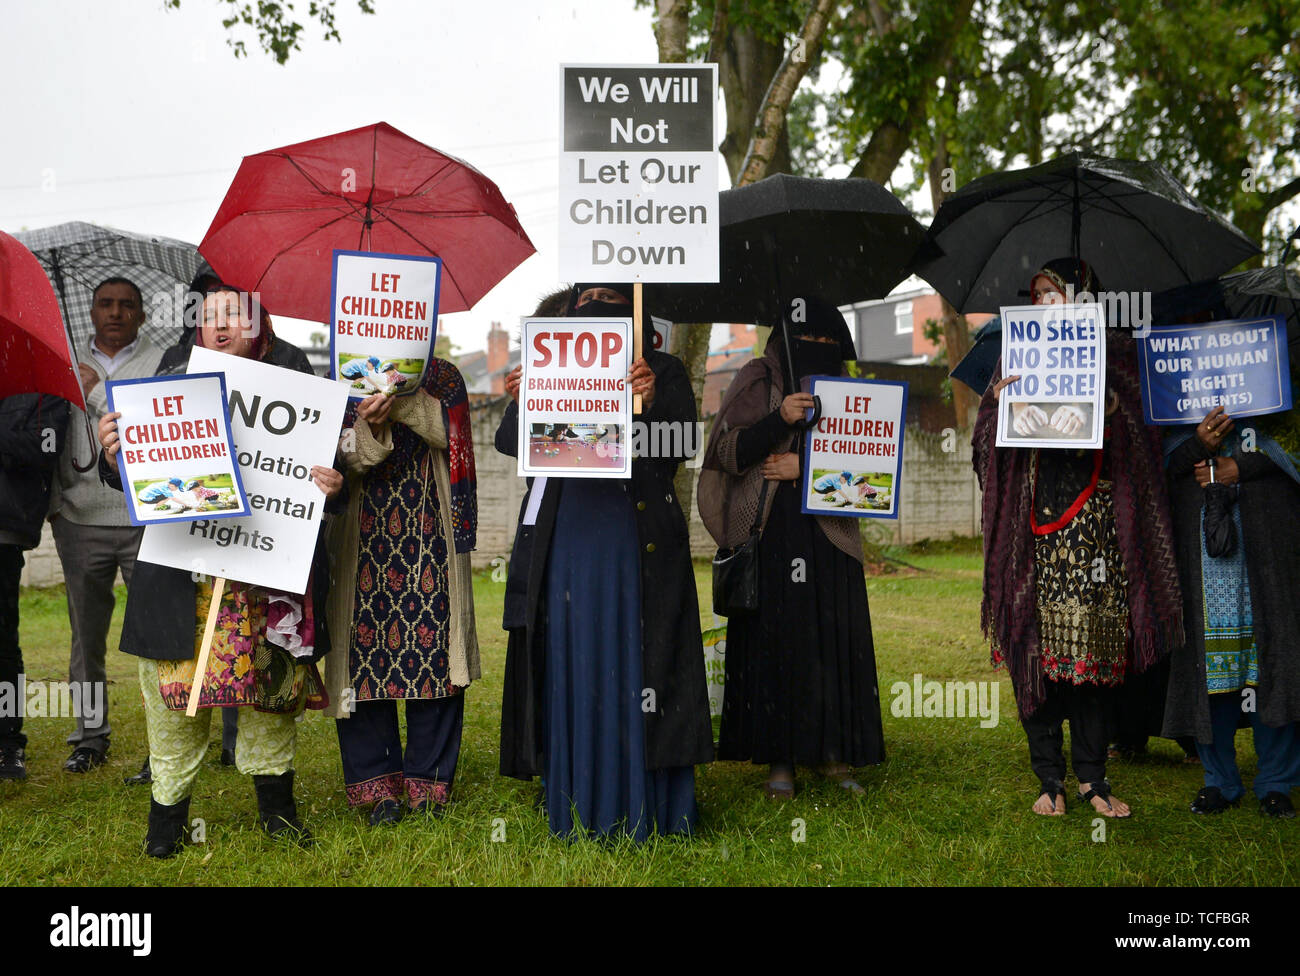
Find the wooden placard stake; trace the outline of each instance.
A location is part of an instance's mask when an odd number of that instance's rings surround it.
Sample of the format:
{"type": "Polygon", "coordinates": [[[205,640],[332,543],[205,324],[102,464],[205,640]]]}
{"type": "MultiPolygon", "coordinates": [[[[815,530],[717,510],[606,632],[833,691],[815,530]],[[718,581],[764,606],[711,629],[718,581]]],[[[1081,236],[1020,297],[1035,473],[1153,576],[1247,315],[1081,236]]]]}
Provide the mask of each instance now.
{"type": "MultiPolygon", "coordinates": [[[[634,361],[643,357],[642,327],[643,313],[643,306],[642,283],[636,282],[634,286],[633,306],[634,316],[634,361]]],[[[642,399],[640,394],[634,394],[632,408],[634,414],[640,414],[642,410],[642,399]]]]}
{"type": "Polygon", "coordinates": [[[204,679],[206,675],[217,619],[224,590],[226,579],[221,577],[215,577],[213,583],[212,597],[206,621],[201,647],[195,668],[194,677],[185,715],[192,717],[196,715],[204,679]]]}

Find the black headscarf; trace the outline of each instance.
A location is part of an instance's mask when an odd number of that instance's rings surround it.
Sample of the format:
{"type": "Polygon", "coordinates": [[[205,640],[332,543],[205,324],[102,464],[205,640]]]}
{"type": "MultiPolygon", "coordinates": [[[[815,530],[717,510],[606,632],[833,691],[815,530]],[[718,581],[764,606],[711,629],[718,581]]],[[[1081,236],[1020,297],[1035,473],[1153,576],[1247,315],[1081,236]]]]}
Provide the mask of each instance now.
{"type": "MultiPolygon", "coordinates": [[[[796,378],[811,375],[840,375],[843,362],[857,359],[854,341],[843,316],[835,306],[817,295],[792,298],[788,318],[791,340],[791,352],[795,360],[793,374],[796,378]],[[833,338],[837,344],[799,342],[798,337],[833,338]]],[[[774,351],[785,375],[792,375],[785,355],[784,324],[773,327],[766,348],[774,351]]]]}

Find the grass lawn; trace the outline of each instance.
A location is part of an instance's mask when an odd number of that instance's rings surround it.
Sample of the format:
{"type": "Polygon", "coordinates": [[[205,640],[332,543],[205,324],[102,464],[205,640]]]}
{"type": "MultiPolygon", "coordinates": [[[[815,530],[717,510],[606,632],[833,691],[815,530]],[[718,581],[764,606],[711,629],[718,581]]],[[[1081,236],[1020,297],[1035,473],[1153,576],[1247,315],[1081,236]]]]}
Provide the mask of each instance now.
{"type": "MultiPolygon", "coordinates": [[[[1110,764],[1115,791],[1135,808],[1131,821],[1105,820],[1102,841],[1092,812],[1073,802],[1064,818],[1041,818],[1029,812],[1035,788],[1009,682],[999,675],[1000,723],[983,729],[976,718],[903,718],[890,714],[891,685],[920,673],[927,679],[977,681],[994,679],[978,629],[980,555],[968,543],[922,547],[897,554],[913,568],[868,581],[889,759],[860,777],[870,792],[858,799],[800,769],[800,792],[792,802],[770,803],[759,792],[765,771],[745,764],[718,763],[696,770],[701,829],[693,840],[659,839],[643,844],[568,843],[549,836],[544,816],[532,807],[537,788],[496,774],[504,637],[499,627],[504,585],[478,576],[475,589],[485,677],[468,692],[465,734],[453,801],[443,821],[406,821],[392,829],[374,830],[346,806],[333,722],[312,714],[300,725],[297,765],[299,809],[318,841],[308,852],[277,845],[261,834],[251,780],[217,764],[220,721],[213,721],[212,747],[196,786],[190,815],[205,820],[206,839],[170,861],[154,861],[141,854],[149,789],[122,785],[146,754],[134,659],[110,650],[110,712],[115,732],[108,764],[81,777],[62,772],[70,719],[28,718],[30,780],[0,784],[0,884],[284,885],[289,884],[572,884],[1207,885],[1296,884],[1300,824],[1258,817],[1251,797],[1221,817],[1197,818],[1186,810],[1201,782],[1199,767],[1183,766],[1175,744],[1157,739],[1147,761],[1110,764]]],[[[27,590],[22,597],[22,639],[28,680],[65,678],[69,637],[63,592],[27,590]]],[[[1237,744],[1247,782],[1254,772],[1249,732],[1242,732],[1237,744]]],[[[708,566],[696,566],[702,607],[708,605],[708,566]]],[[[109,646],[116,648],[121,600],[109,646]]]]}

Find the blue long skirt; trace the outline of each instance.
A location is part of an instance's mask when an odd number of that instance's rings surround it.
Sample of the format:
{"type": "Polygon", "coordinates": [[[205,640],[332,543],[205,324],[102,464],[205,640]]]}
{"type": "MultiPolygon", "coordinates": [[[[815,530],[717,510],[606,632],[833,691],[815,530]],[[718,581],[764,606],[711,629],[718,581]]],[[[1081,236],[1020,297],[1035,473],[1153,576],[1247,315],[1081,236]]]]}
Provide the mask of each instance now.
{"type": "Polygon", "coordinates": [[[651,833],[689,833],[697,821],[693,766],[651,771],[646,768],[644,745],[639,543],[631,499],[623,483],[610,480],[568,479],[563,484],[548,563],[546,589],[546,663],[543,732],[545,738],[546,806],[551,831],[559,837],[626,834],[641,842],[651,833]]]}

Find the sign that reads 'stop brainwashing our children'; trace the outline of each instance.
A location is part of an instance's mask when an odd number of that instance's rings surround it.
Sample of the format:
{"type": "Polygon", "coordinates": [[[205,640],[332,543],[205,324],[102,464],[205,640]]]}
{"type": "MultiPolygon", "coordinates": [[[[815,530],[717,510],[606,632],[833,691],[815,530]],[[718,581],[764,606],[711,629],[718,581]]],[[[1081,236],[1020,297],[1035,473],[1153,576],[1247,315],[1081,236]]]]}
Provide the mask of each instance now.
{"type": "Polygon", "coordinates": [[[436,343],[441,261],[435,257],[334,250],[332,287],[331,356],[333,377],[347,383],[350,397],[363,398],[379,393],[398,395],[414,393],[420,386],[436,343]]]}
{"type": "Polygon", "coordinates": [[[715,125],[717,65],[561,65],[562,122],[559,191],[560,276],[578,281],[718,282],[718,182],[715,125]]]}
{"type": "Polygon", "coordinates": [[[348,393],[341,384],[315,376],[197,347],[191,354],[189,369],[198,373],[225,372],[235,456],[251,510],[247,516],[222,520],[202,519],[183,524],[151,525],[144,530],[138,559],[296,594],[305,592],[326,497],[309,476],[312,465],[333,466],[348,393]]]}
{"type": "Polygon", "coordinates": [[[903,443],[908,383],[832,377],[812,377],[810,392],[821,400],[821,414],[815,426],[806,432],[802,481],[802,511],[809,513],[897,519],[901,485],[903,443]]]}
{"type": "Polygon", "coordinates": [[[1016,306],[1002,308],[1002,377],[1019,376],[1020,380],[1005,387],[999,395],[996,446],[1013,447],[1100,449],[1103,441],[1105,389],[1105,318],[1100,303],[1016,306]]]}
{"type": "Polygon", "coordinates": [[[522,339],[518,465],[518,475],[624,478],[631,474],[631,389],[627,377],[632,362],[631,319],[566,318],[548,319],[523,319],[522,339]]]}
{"type": "Polygon", "coordinates": [[[1292,397],[1286,321],[1279,315],[1258,318],[1197,324],[1153,327],[1139,345],[1141,387],[1145,421],[1156,426],[1198,423],[1218,405],[1233,417],[1255,416],[1292,409],[1292,397]]]}
{"type": "Polygon", "coordinates": [[[202,519],[217,519],[245,515],[249,511],[232,447],[223,375],[215,374],[152,377],[106,382],[108,410],[122,413],[117,423],[121,448],[117,457],[128,513],[133,526],[202,519]]]}

